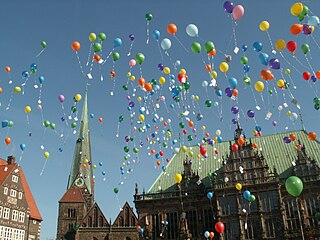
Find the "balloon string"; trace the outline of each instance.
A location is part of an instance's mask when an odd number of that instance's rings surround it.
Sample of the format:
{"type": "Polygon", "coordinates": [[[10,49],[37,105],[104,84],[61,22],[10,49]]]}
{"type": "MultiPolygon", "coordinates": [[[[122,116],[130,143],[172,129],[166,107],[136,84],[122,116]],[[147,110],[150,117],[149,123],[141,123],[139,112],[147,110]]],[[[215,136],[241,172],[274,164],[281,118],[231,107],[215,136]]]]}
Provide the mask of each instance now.
{"type": "Polygon", "coordinates": [[[314,37],[312,33],[311,36],[311,37],[319,49],[320,49],[320,45],[319,44],[314,37]]]}
{"type": "MultiPolygon", "coordinates": [[[[111,96],[115,95],[114,94],[116,82],[116,74],[113,78],[113,87],[111,92],[110,93],[111,96]]],[[[113,65],[112,68],[114,72],[115,65],[115,61],[113,61],[113,65]]],[[[112,80],[112,77],[111,78],[112,80]]]]}
{"type": "Polygon", "coordinates": [[[12,90],[11,94],[8,105],[7,104],[6,110],[9,110],[10,108],[13,97],[13,92],[12,90]]]}
{"type": "Polygon", "coordinates": [[[27,77],[25,81],[23,81],[25,82],[21,84],[22,88],[22,94],[24,95],[25,84],[26,86],[28,79],[29,81],[30,76],[28,77],[27,77]]]}
{"type": "Polygon", "coordinates": [[[119,137],[120,123],[121,122],[118,122],[116,135],[117,139],[119,137]]]}
{"type": "Polygon", "coordinates": [[[294,89],[298,88],[295,86],[297,85],[295,85],[293,80],[290,75],[288,76],[292,84],[294,89]]]}
{"type": "Polygon", "coordinates": [[[298,200],[298,198],[296,198],[297,209],[300,226],[302,238],[304,240],[305,239],[304,234],[304,230],[303,229],[301,217],[300,212],[298,200]]]}
{"type": "Polygon", "coordinates": [[[36,56],[36,59],[38,57],[44,52],[45,48],[41,50],[36,56]]]}
{"type": "Polygon", "coordinates": [[[83,75],[84,77],[85,75],[82,64],[81,63],[80,58],[77,50],[76,53],[77,58],[80,68],[81,72],[83,75]]]}
{"type": "Polygon", "coordinates": [[[128,56],[132,55],[131,54],[132,49],[133,47],[134,41],[132,41],[130,45],[129,51],[127,55],[128,56]]]}
{"type": "Polygon", "coordinates": [[[257,100],[254,94],[252,86],[250,84],[250,88],[255,102],[256,106],[256,108],[259,107],[258,102],[257,104],[257,100]]]}
{"type": "Polygon", "coordinates": [[[147,38],[146,42],[148,45],[149,41],[149,21],[147,21],[147,31],[146,29],[147,38]]]}
{"type": "Polygon", "coordinates": [[[302,64],[300,60],[294,55],[293,56],[293,57],[300,65],[301,66],[308,69],[308,67],[302,64]]]}
{"type": "Polygon", "coordinates": [[[273,45],[272,40],[270,36],[269,31],[266,31],[269,41],[270,45],[271,45],[272,53],[275,54],[276,54],[276,52],[273,45]]]}
{"type": "Polygon", "coordinates": [[[21,151],[20,157],[19,160],[18,164],[19,166],[22,159],[24,151],[21,151]]]}
{"type": "Polygon", "coordinates": [[[236,29],[237,25],[235,21],[232,27],[233,36],[234,40],[235,48],[237,48],[237,44],[236,29]]]}
{"type": "Polygon", "coordinates": [[[41,177],[44,172],[48,159],[47,157],[45,161],[45,162],[41,171],[40,175],[41,177]]]}
{"type": "Polygon", "coordinates": [[[161,57],[161,58],[163,62],[163,55],[161,50],[159,41],[157,39],[157,43],[158,47],[161,57]]]}
{"type": "Polygon", "coordinates": [[[305,56],[306,60],[313,74],[314,76],[315,74],[315,72],[309,60],[305,54],[305,56]]]}
{"type": "Polygon", "coordinates": [[[106,64],[105,63],[111,55],[113,52],[115,48],[113,46],[113,48],[110,52],[106,58],[103,62],[102,65],[106,64]]]}
{"type": "Polygon", "coordinates": [[[93,77],[91,76],[90,76],[92,72],[93,68],[94,60],[94,58],[92,58],[90,67],[89,72],[89,74],[87,76],[89,79],[93,77]]]}
{"type": "Polygon", "coordinates": [[[279,52],[282,58],[285,60],[288,65],[292,67],[295,71],[301,75],[303,73],[301,72],[293,65],[286,59],[282,52],[279,52]]]}
{"type": "Polygon", "coordinates": [[[188,54],[189,52],[187,49],[176,35],[177,34],[173,34],[174,37],[184,49],[188,54]]]}
{"type": "Polygon", "coordinates": [[[89,64],[89,60],[91,55],[92,45],[93,45],[91,42],[88,55],[86,65],[87,67],[89,64]]]}
{"type": "Polygon", "coordinates": [[[66,126],[68,126],[68,120],[66,115],[65,108],[63,103],[62,101],[61,105],[63,112],[63,116],[65,120],[66,126]]]}

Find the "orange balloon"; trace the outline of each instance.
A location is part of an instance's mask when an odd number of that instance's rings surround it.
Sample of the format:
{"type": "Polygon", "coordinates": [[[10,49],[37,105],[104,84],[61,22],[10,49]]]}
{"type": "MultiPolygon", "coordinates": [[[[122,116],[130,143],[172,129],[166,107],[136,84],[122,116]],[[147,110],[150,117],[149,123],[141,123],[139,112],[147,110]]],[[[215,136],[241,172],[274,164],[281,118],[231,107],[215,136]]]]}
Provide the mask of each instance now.
{"type": "Polygon", "coordinates": [[[147,92],[150,92],[152,89],[152,84],[148,82],[148,83],[145,84],[144,87],[147,92]]]}
{"type": "Polygon", "coordinates": [[[253,145],[253,149],[254,147],[256,149],[258,146],[255,142],[253,145]]]}
{"type": "Polygon", "coordinates": [[[309,140],[313,141],[316,140],[316,136],[317,137],[315,132],[309,132],[308,135],[309,140]]]}
{"type": "Polygon", "coordinates": [[[101,116],[99,119],[100,124],[103,120],[103,118],[101,116]]]}
{"type": "Polygon", "coordinates": [[[189,127],[193,127],[194,126],[194,122],[193,121],[189,121],[188,124],[189,127]]]}
{"type": "Polygon", "coordinates": [[[240,137],[238,140],[239,141],[237,141],[239,146],[243,146],[245,142],[245,140],[244,139],[240,137]]]}
{"type": "Polygon", "coordinates": [[[141,78],[138,79],[138,83],[140,86],[144,86],[145,84],[145,79],[141,77],[141,78]]]}
{"type": "Polygon", "coordinates": [[[78,51],[80,48],[80,43],[76,41],[72,43],[72,48],[74,51],[78,51]]]}
{"type": "Polygon", "coordinates": [[[320,79],[320,71],[317,71],[316,74],[316,78],[319,79],[320,79]]]}
{"type": "Polygon", "coordinates": [[[291,141],[295,141],[296,137],[296,135],[294,134],[290,134],[289,137],[291,141]]]}
{"type": "Polygon", "coordinates": [[[95,62],[99,62],[101,59],[100,55],[96,54],[94,56],[94,60],[95,62]]]}
{"type": "Polygon", "coordinates": [[[155,150],[153,148],[151,151],[151,154],[155,154],[155,150]]]}
{"type": "Polygon", "coordinates": [[[208,53],[208,55],[213,56],[217,55],[216,54],[216,50],[214,48],[212,51],[208,53]]]}
{"type": "Polygon", "coordinates": [[[168,124],[167,122],[164,122],[163,125],[164,126],[166,127],[168,124]]]}
{"type": "Polygon", "coordinates": [[[269,76],[268,80],[273,80],[274,79],[274,75],[271,73],[269,76]]]}
{"type": "Polygon", "coordinates": [[[303,25],[301,24],[293,24],[290,29],[291,34],[296,35],[300,33],[301,33],[301,32],[303,29],[303,25]]]}
{"type": "Polygon", "coordinates": [[[10,137],[6,137],[5,140],[6,145],[9,145],[11,142],[11,138],[10,137]]]}
{"type": "Polygon", "coordinates": [[[116,76],[116,72],[113,70],[111,71],[110,72],[110,77],[113,78],[116,76]]]}
{"type": "Polygon", "coordinates": [[[12,69],[8,66],[6,66],[5,69],[6,72],[10,72],[11,70],[12,69]]]}
{"type": "Polygon", "coordinates": [[[207,64],[206,67],[206,71],[210,72],[211,71],[211,67],[210,64],[207,64]]]}
{"type": "Polygon", "coordinates": [[[214,236],[214,232],[210,232],[210,235],[209,236],[211,240],[214,236]]]}
{"type": "Polygon", "coordinates": [[[174,34],[177,32],[177,26],[174,24],[169,24],[167,28],[168,33],[173,35],[174,34]]]}
{"type": "Polygon", "coordinates": [[[271,80],[273,79],[273,75],[270,70],[266,69],[263,69],[260,73],[260,77],[264,80],[271,80]]]}
{"type": "Polygon", "coordinates": [[[2,94],[3,90],[0,86],[0,94],[2,94]]]}
{"type": "Polygon", "coordinates": [[[158,160],[156,163],[157,166],[160,166],[161,164],[160,160],[159,162],[158,160]]]}
{"type": "Polygon", "coordinates": [[[206,137],[210,137],[210,133],[208,131],[205,135],[206,137]]]}
{"type": "Polygon", "coordinates": [[[237,89],[233,89],[232,92],[233,96],[237,97],[238,95],[238,90],[237,89]]]}

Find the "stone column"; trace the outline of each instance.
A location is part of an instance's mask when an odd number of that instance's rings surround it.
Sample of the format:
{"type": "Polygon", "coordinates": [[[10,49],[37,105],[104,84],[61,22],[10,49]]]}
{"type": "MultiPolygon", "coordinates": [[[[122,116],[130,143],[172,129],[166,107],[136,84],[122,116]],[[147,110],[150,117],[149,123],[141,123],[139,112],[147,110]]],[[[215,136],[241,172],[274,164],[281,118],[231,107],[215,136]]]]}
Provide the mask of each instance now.
{"type": "Polygon", "coordinates": [[[241,206],[239,196],[238,194],[236,199],[237,201],[237,209],[239,225],[240,232],[239,233],[240,240],[244,240],[245,238],[245,234],[244,223],[242,215],[243,214],[242,209],[242,204],[241,206]]]}

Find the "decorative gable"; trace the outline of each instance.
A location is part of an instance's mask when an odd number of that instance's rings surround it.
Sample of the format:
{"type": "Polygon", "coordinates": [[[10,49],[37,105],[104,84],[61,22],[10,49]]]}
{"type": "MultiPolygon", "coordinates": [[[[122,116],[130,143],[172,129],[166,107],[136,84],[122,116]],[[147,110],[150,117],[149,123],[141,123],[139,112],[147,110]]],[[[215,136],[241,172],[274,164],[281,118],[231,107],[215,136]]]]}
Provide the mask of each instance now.
{"type": "Polygon", "coordinates": [[[87,214],[84,218],[83,220],[82,227],[96,228],[109,227],[110,225],[110,224],[106,219],[100,208],[96,202],[95,202],[91,209],[89,210],[87,214]]]}
{"type": "Polygon", "coordinates": [[[138,221],[138,220],[133,210],[128,203],[127,201],[122,208],[122,209],[115,220],[113,224],[113,227],[134,227],[137,225],[138,221]]]}

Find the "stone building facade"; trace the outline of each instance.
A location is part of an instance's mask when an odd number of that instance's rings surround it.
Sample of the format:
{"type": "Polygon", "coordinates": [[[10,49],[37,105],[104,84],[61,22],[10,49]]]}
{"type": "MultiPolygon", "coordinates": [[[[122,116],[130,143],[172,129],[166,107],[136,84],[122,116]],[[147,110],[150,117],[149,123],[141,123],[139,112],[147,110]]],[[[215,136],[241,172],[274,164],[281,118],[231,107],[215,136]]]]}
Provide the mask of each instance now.
{"type": "Polygon", "coordinates": [[[73,160],[66,191],[59,202],[57,236],[58,240],[66,239],[69,240],[134,240],[138,239],[138,234],[136,227],[138,220],[133,210],[127,202],[124,205],[119,214],[113,223],[105,217],[94,197],[94,190],[93,165],[91,155],[90,137],[88,120],[87,93],[86,94],[83,106],[81,121],[78,138],[76,144],[73,160]]]}
{"type": "MultiPolygon", "coordinates": [[[[294,133],[282,133],[247,140],[239,125],[234,134],[234,142],[224,142],[214,146],[207,146],[208,159],[200,159],[189,157],[182,152],[176,155],[147,193],[136,190],[134,197],[140,226],[144,228],[143,239],[205,239],[204,231],[214,232],[214,239],[241,239],[320,239],[320,229],[316,214],[320,214],[320,146],[319,142],[309,140],[305,131],[298,131],[294,133]],[[302,193],[297,199],[288,194],[285,188],[285,181],[288,176],[297,176],[303,181],[304,187],[302,193]],[[226,230],[221,234],[215,231],[215,223],[219,221],[223,222],[226,230]],[[295,133],[297,140],[289,144],[283,143],[283,138],[295,133]],[[243,194],[245,190],[249,190],[251,194],[255,196],[255,200],[251,202],[245,200],[243,194]],[[232,150],[232,145],[237,142],[240,137],[245,140],[243,145],[236,151],[232,150]],[[173,177],[175,173],[182,173],[182,182],[178,184],[173,183],[173,177]],[[240,191],[235,188],[238,182],[243,186],[240,191]],[[207,196],[208,192],[212,192],[213,196],[210,200],[207,196]],[[298,151],[294,150],[298,146],[298,151]]],[[[193,147],[194,156],[197,156],[197,147],[193,147]]]]}
{"type": "Polygon", "coordinates": [[[7,161],[0,159],[0,239],[11,240],[40,240],[40,235],[42,218],[36,204],[22,169],[15,161],[15,157],[9,155],[7,161]]]}

